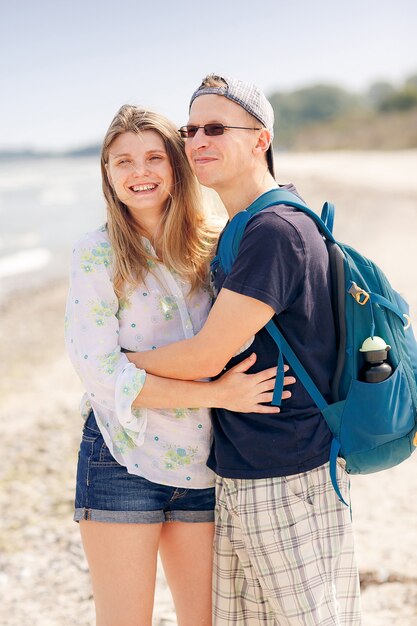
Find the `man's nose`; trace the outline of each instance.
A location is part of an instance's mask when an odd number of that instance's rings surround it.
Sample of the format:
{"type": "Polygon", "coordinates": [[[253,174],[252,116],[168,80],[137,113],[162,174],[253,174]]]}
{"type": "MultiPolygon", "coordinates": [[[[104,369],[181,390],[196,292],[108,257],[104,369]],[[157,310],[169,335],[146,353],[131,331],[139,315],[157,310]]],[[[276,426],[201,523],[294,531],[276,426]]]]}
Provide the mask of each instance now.
{"type": "Polygon", "coordinates": [[[199,127],[201,128],[198,128],[196,133],[193,138],[191,138],[192,146],[193,149],[197,149],[206,146],[208,142],[208,138],[203,127],[199,127]]]}

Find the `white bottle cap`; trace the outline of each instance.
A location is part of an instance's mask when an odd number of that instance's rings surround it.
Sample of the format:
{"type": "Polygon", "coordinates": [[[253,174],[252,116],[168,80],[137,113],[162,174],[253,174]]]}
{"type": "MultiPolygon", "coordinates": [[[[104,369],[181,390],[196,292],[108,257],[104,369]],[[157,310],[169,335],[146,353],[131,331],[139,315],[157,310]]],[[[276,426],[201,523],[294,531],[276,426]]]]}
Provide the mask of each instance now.
{"type": "Polygon", "coordinates": [[[392,349],[390,345],[386,344],[385,340],[377,336],[369,337],[364,341],[360,350],[362,352],[388,350],[392,349]]]}

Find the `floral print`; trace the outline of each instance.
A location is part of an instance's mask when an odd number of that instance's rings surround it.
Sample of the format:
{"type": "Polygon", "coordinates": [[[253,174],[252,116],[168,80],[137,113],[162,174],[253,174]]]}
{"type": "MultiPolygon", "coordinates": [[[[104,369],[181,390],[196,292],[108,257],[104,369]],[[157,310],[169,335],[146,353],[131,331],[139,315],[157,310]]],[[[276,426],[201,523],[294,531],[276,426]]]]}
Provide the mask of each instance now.
{"type": "Polygon", "coordinates": [[[116,430],[113,437],[115,450],[120,454],[125,454],[127,451],[135,449],[136,445],[135,441],[130,437],[125,429],[120,428],[116,430]]]}
{"type": "Polygon", "coordinates": [[[111,263],[111,248],[109,243],[105,242],[101,242],[98,246],[90,249],[85,249],[82,253],[80,267],[86,273],[94,272],[98,266],[102,265],[105,267],[109,267],[111,263]]]}
{"type": "Polygon", "coordinates": [[[174,414],[177,419],[182,419],[192,417],[196,418],[194,417],[198,415],[199,409],[194,409],[188,408],[190,409],[180,408],[174,408],[173,410],[174,414]]]}
{"type": "Polygon", "coordinates": [[[190,447],[186,449],[169,445],[168,450],[164,456],[165,469],[170,470],[174,470],[179,468],[177,467],[183,467],[190,466],[194,457],[198,453],[198,448],[192,448],[190,447]]]}
{"type": "Polygon", "coordinates": [[[113,314],[114,302],[113,305],[102,300],[100,301],[92,301],[90,304],[90,310],[96,326],[100,327],[104,326],[106,322],[106,318],[110,318],[113,314]]]}
{"type": "Polygon", "coordinates": [[[159,300],[159,307],[162,314],[165,320],[172,320],[175,314],[178,310],[178,306],[175,300],[172,296],[161,296],[159,300]]]}
{"type": "MultiPolygon", "coordinates": [[[[205,488],[213,486],[214,476],[206,465],[211,439],[210,415],[208,409],[188,408],[156,409],[134,407],[133,403],[146,382],[146,372],[137,368],[129,362],[123,350],[150,350],[166,344],[191,337],[200,330],[208,314],[210,303],[209,295],[205,290],[189,295],[189,285],[182,278],[159,263],[152,262],[145,282],[117,299],[112,283],[113,255],[106,228],[86,234],[76,245],[72,257],[70,292],[68,296],[65,325],[66,344],[70,358],[86,390],[80,409],[84,420],[92,409],[106,443],[113,457],[131,473],[140,475],[154,482],[180,487],[205,488]]],[[[143,239],[150,257],[157,257],[149,241],[143,239]]]]}
{"type": "Polygon", "coordinates": [[[99,369],[103,372],[109,375],[113,374],[116,368],[118,361],[119,356],[117,350],[108,354],[103,355],[98,357],[99,365],[99,369]]]}

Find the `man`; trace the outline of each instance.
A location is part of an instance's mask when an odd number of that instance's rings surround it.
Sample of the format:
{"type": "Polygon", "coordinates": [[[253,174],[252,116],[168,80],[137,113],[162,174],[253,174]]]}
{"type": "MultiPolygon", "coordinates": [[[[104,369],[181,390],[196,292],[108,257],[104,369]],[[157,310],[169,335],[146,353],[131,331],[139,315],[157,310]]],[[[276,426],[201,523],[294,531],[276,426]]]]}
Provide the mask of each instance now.
{"type": "MultiPolygon", "coordinates": [[[[294,384],[291,397],[277,414],[240,414],[218,408],[213,414],[214,442],[208,464],[218,475],[216,490],[218,506],[214,566],[214,626],[232,625],[303,626],[360,625],[358,572],[355,565],[349,508],[339,501],[333,489],[328,466],[331,434],[322,416],[300,383],[294,384]]],[[[335,365],[336,345],[331,304],[328,254],[323,240],[313,221],[302,212],[283,205],[268,208],[253,217],[246,228],[233,268],[227,278],[220,267],[213,271],[214,290],[218,295],[204,328],[193,338],[135,356],[135,364],[157,375],[185,379],[214,376],[254,352],[258,356],[252,372],[276,365],[279,351],[263,326],[273,317],[325,398],[330,398],[330,382],[335,365]]],[[[222,200],[231,219],[264,193],[277,186],[274,176],[272,142],[274,117],[271,105],[255,86],[241,81],[208,75],[191,99],[188,125],[182,128],[187,156],[201,184],[214,189],[222,200]]],[[[338,464],[338,479],[344,498],[348,499],[348,478],[342,466],[338,464]]],[[[292,184],[284,187],[296,193],[292,184]]]]}

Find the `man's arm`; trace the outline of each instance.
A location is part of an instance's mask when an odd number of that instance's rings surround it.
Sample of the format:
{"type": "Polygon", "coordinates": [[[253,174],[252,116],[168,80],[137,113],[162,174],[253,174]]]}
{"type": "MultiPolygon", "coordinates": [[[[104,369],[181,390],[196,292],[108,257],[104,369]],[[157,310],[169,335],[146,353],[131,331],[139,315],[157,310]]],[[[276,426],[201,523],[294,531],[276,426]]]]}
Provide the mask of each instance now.
{"type": "Polygon", "coordinates": [[[128,355],[129,360],[150,373],[160,376],[185,380],[194,380],[217,375],[242,346],[272,318],[274,311],[272,307],[254,298],[239,294],[227,289],[222,288],[205,324],[198,334],[192,338],[165,346],[152,351],[140,352],[128,355]]]}

